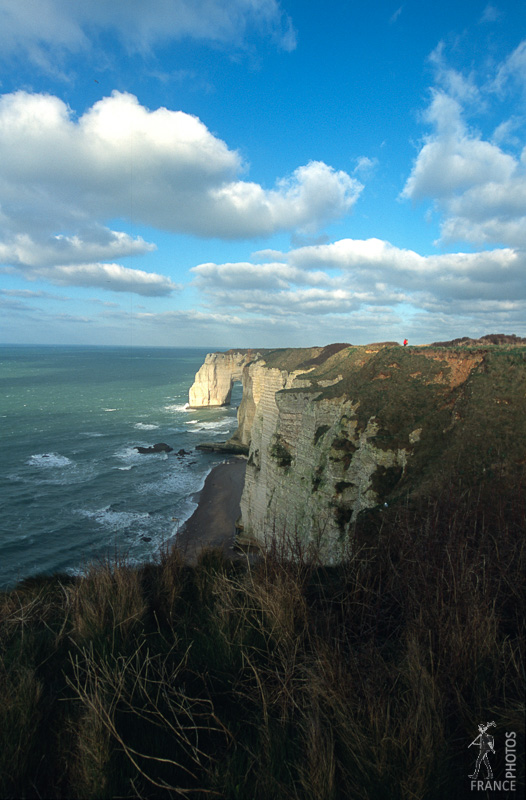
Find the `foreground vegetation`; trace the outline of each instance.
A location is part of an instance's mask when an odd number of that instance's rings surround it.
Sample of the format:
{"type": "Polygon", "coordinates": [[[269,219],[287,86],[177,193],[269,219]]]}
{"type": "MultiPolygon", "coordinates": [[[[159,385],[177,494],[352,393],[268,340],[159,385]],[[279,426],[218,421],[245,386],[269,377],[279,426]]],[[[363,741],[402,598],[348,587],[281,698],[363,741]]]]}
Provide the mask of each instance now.
{"type": "MultiPolygon", "coordinates": [[[[348,557],[339,566],[325,567],[297,548],[295,561],[285,560],[277,549],[256,563],[226,562],[218,552],[204,552],[196,568],[185,565],[177,551],[167,551],[158,562],[138,569],[121,562],[93,565],[82,579],[58,576],[29,579],[0,597],[0,796],[6,798],[53,798],[160,797],[334,800],[338,798],[466,798],[477,749],[468,749],[481,721],[496,721],[495,737],[517,731],[519,755],[523,752],[525,504],[524,487],[494,480],[490,485],[465,493],[453,486],[434,500],[372,512],[356,526],[348,557]]],[[[492,762],[496,778],[504,778],[502,745],[492,762]]]]}

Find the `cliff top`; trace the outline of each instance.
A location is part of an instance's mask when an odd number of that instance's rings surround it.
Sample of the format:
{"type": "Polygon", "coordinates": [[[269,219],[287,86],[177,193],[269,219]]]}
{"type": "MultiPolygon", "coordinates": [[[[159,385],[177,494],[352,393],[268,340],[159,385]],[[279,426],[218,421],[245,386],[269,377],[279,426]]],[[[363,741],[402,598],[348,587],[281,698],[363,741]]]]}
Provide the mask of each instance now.
{"type": "Polygon", "coordinates": [[[375,437],[376,447],[405,448],[413,431],[421,430],[421,444],[412,456],[409,480],[422,486],[437,485],[457,474],[468,482],[477,481],[479,475],[522,470],[525,454],[524,419],[526,415],[526,339],[504,334],[491,334],[477,339],[465,337],[446,342],[404,347],[394,342],[382,342],[359,346],[340,343],[324,347],[278,349],[261,352],[261,360],[266,367],[306,373],[294,388],[280,390],[280,394],[309,393],[315,403],[327,400],[337,402],[352,401],[359,432],[364,430],[371,419],[377,419],[380,427],[375,437]]]}
{"type": "MultiPolygon", "coordinates": [[[[349,343],[333,343],[323,346],[316,346],[304,348],[232,348],[224,354],[231,354],[238,353],[253,356],[254,360],[262,358],[268,367],[292,371],[301,369],[310,370],[326,365],[333,366],[342,362],[342,358],[332,359],[347,350],[346,357],[350,355],[351,351],[367,356],[371,355],[385,348],[395,348],[399,349],[403,346],[394,340],[386,342],[376,342],[363,345],[353,345],[349,343]]],[[[445,348],[452,350],[457,350],[465,354],[466,349],[494,347],[526,347],[526,339],[513,334],[493,333],[475,339],[467,336],[428,344],[408,345],[407,351],[413,353],[425,347],[426,354],[430,354],[434,350],[441,350],[445,348]]]]}

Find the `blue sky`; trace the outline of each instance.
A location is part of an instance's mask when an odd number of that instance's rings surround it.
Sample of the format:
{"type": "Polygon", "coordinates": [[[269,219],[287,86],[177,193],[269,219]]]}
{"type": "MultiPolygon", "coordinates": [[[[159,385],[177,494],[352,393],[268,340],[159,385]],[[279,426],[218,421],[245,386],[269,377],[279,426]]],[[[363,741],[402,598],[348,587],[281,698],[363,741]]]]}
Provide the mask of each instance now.
{"type": "Polygon", "coordinates": [[[231,347],[320,345],[335,341],[357,343],[408,338],[414,344],[490,332],[526,334],[526,8],[523,0],[477,1],[385,0],[111,0],[0,0],[0,342],[231,347]]]}

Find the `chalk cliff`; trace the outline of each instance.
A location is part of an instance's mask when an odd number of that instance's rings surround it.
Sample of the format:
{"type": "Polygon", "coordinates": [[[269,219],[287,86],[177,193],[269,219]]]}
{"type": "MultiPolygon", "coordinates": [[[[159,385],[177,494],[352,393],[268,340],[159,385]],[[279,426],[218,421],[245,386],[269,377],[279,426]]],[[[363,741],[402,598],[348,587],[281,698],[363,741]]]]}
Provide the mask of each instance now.
{"type": "Polygon", "coordinates": [[[241,381],[243,367],[250,360],[248,355],[249,351],[231,351],[224,353],[211,353],[206,355],[204,363],[196,375],[194,383],[189,392],[189,403],[190,407],[219,406],[229,404],[233,385],[237,381],[241,381]]]}
{"type": "Polygon", "coordinates": [[[526,461],[526,347],[476,346],[403,348],[394,343],[356,347],[335,344],[324,348],[248,351],[209,354],[190,391],[190,405],[220,405],[228,402],[233,381],[242,380],[243,396],[238,413],[238,428],[231,442],[249,446],[245,484],[241,502],[240,526],[244,536],[266,546],[276,537],[282,545],[299,539],[304,546],[315,543],[326,560],[336,559],[348,538],[348,532],[360,511],[389,504],[410,493],[429,492],[456,474],[465,482],[472,482],[489,470],[513,469],[526,461]]]}

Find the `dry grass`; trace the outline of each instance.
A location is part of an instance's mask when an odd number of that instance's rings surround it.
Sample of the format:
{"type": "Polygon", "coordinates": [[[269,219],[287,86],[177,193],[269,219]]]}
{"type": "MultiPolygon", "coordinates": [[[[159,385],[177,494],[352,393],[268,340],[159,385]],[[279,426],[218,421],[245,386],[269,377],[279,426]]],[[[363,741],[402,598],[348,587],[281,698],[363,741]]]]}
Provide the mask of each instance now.
{"type": "Polygon", "coordinates": [[[158,562],[136,570],[119,561],[93,566],[83,579],[57,577],[27,581],[0,599],[0,797],[193,797],[312,800],[464,797],[473,753],[466,749],[480,720],[495,719],[498,731],[515,730],[523,742],[525,508],[523,493],[494,486],[478,493],[442,496],[417,508],[403,507],[365,517],[353,532],[353,548],[341,565],[326,567],[294,542],[282,543],[291,560],[275,548],[256,565],[226,562],[218,552],[203,552],[196,567],[186,566],[177,553],[166,551],[158,562]]]}

